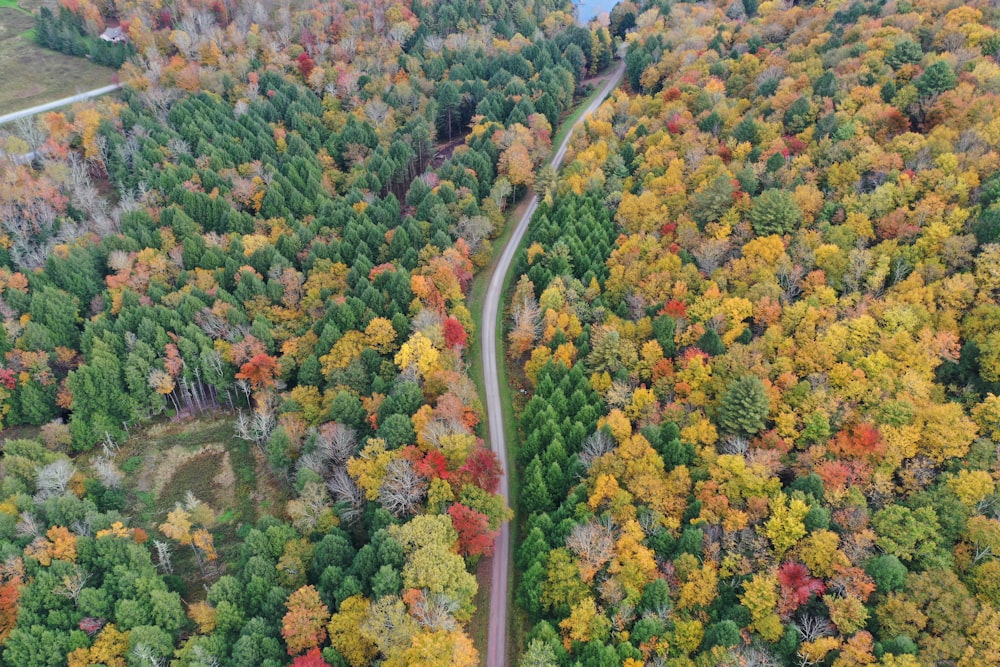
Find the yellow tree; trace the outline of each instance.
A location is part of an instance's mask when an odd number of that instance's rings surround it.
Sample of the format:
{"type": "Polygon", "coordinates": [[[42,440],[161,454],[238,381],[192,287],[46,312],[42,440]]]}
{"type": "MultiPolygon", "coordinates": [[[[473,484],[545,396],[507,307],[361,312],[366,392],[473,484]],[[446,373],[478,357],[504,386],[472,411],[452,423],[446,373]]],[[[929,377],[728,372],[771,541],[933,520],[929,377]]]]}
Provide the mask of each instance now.
{"type": "Polygon", "coordinates": [[[377,654],[378,650],[375,644],[368,639],[364,633],[359,632],[359,628],[366,617],[370,606],[369,600],[360,595],[355,595],[344,600],[341,604],[337,613],[333,615],[327,627],[331,645],[354,667],[362,667],[370,664],[377,654]]]}
{"type": "Polygon", "coordinates": [[[744,583],[744,592],[740,599],[743,604],[750,610],[752,621],[752,627],[768,641],[776,641],[781,637],[782,627],[780,619],[775,611],[779,598],[777,578],[771,574],[758,573],[749,581],[744,583]]]}

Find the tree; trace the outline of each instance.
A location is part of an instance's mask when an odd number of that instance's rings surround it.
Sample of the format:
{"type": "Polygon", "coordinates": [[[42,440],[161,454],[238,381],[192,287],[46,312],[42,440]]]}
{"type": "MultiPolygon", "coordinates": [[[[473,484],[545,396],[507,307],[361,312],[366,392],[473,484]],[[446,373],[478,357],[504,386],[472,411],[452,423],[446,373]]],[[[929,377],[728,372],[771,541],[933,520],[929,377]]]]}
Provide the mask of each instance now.
{"type": "Polygon", "coordinates": [[[904,39],[896,44],[886,58],[886,63],[894,69],[899,70],[903,65],[912,64],[917,64],[923,59],[923,50],[919,44],[910,39],[904,39]]]}
{"type": "Polygon", "coordinates": [[[875,582],[878,592],[885,594],[903,589],[906,583],[907,568],[900,561],[898,557],[892,554],[885,554],[871,559],[865,566],[865,570],[875,582]]]}
{"type": "Polygon", "coordinates": [[[552,500],[543,474],[541,460],[537,456],[526,466],[521,498],[522,505],[528,512],[547,511],[551,510],[552,500]]]}
{"type": "Polygon", "coordinates": [[[495,452],[485,447],[476,447],[467,458],[465,462],[457,471],[458,475],[468,480],[468,482],[492,494],[498,491],[500,478],[503,474],[503,468],[495,452]]]}
{"type": "Polygon", "coordinates": [[[872,525],[878,536],[876,544],[887,553],[908,562],[923,556],[929,556],[936,551],[940,537],[938,520],[934,509],[926,506],[913,510],[901,505],[892,505],[875,513],[872,518],[872,525]]]}
{"type": "Polygon", "coordinates": [[[942,93],[955,88],[957,84],[957,78],[951,66],[945,60],[939,60],[928,67],[914,83],[922,99],[931,99],[942,93]]]}
{"type": "Polygon", "coordinates": [[[359,629],[368,612],[370,602],[362,596],[356,595],[342,601],[337,613],[333,615],[329,622],[328,627],[331,645],[354,667],[360,667],[370,664],[378,649],[359,629]]]}
{"type": "Polygon", "coordinates": [[[326,639],[326,624],[330,617],[329,611],[312,585],[300,588],[291,594],[285,604],[287,611],[282,620],[281,634],[285,640],[289,655],[295,656],[317,646],[326,639]]]}
{"type": "Polygon", "coordinates": [[[261,353],[254,356],[240,367],[240,371],[234,376],[238,379],[242,379],[247,381],[255,388],[259,388],[270,387],[274,385],[274,376],[277,369],[277,359],[264,353],[261,353]]]}
{"type": "Polygon", "coordinates": [[[822,595],[825,590],[825,586],[821,580],[810,577],[808,571],[803,564],[792,562],[788,562],[779,567],[777,577],[781,590],[781,597],[780,608],[782,613],[786,615],[790,614],[807,602],[812,595],[822,595]]]}
{"type": "Polygon", "coordinates": [[[448,512],[458,536],[459,544],[459,552],[464,556],[491,556],[497,532],[489,530],[489,517],[460,503],[456,503],[449,507],[448,512]]]}
{"type": "Polygon", "coordinates": [[[730,433],[748,436],[754,436],[765,428],[767,418],[770,412],[770,403],[763,382],[755,376],[743,376],[729,383],[720,402],[718,422],[722,429],[730,433]]]}
{"type": "Polygon", "coordinates": [[[498,165],[499,173],[503,174],[512,185],[522,185],[530,188],[534,182],[535,176],[533,161],[527,147],[522,143],[518,142],[513,144],[502,153],[498,165]]]}
{"type": "Polygon", "coordinates": [[[775,612],[779,599],[777,581],[773,575],[759,573],[754,575],[752,579],[744,583],[744,592],[740,599],[743,605],[749,609],[753,623],[753,628],[767,640],[773,642],[780,638],[782,631],[780,619],[775,612]]]}
{"type": "Polygon", "coordinates": [[[773,234],[783,235],[792,232],[799,227],[802,221],[802,212],[790,193],[784,190],[770,189],[763,192],[755,198],[748,214],[748,218],[757,236],[767,236],[773,234]]]}
{"type": "Polygon", "coordinates": [[[446,132],[449,143],[452,139],[452,134],[461,119],[460,108],[462,102],[462,98],[458,88],[452,81],[445,81],[438,89],[437,99],[438,109],[438,126],[446,132]]]}
{"type": "Polygon", "coordinates": [[[445,320],[443,324],[443,332],[446,347],[450,349],[458,348],[461,349],[465,347],[467,339],[467,334],[465,329],[459,321],[450,315],[445,320]]]}
{"type": "Polygon", "coordinates": [[[708,223],[718,220],[732,206],[735,189],[731,178],[725,172],[721,172],[700,190],[694,193],[691,198],[691,214],[695,221],[702,227],[708,223]]]}
{"type": "Polygon", "coordinates": [[[405,664],[418,664],[430,667],[473,667],[478,664],[479,656],[470,639],[460,630],[448,630],[443,628],[419,632],[414,635],[408,648],[404,654],[405,664]]]}

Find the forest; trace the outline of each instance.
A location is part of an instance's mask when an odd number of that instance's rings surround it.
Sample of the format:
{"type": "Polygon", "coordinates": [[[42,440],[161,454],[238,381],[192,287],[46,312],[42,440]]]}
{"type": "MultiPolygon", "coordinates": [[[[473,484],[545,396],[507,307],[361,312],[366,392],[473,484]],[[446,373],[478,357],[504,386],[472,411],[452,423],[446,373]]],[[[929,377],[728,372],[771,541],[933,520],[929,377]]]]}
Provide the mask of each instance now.
{"type": "Polygon", "coordinates": [[[569,2],[454,2],[441,11],[432,2],[172,3],[103,3],[69,0],[38,14],[36,37],[43,45],[121,65],[121,94],[43,116],[3,136],[0,163],[0,410],[5,435],[0,483],[0,665],[54,667],[479,665],[471,627],[481,594],[476,569],[512,512],[496,488],[504,467],[480,437],[483,409],[469,371],[468,346],[477,328],[467,300],[472,278],[488,261],[508,208],[527,191],[559,125],[613,53],[607,28],[577,25],[569,2]],[[114,21],[128,38],[127,46],[107,45],[97,37],[114,21]]]}
{"type": "Polygon", "coordinates": [[[510,663],[530,667],[975,667],[1000,663],[1000,10],[985,1],[905,0],[619,2],[604,23],[577,24],[571,4],[555,0],[344,0],[285,3],[183,0],[174,3],[66,0],[38,15],[35,37],[42,45],[120,66],[121,94],[26,122],[0,139],[0,413],[4,435],[0,490],[0,667],[483,665],[484,568],[502,525],[509,522],[516,546],[510,663]],[[505,462],[484,441],[486,417],[473,370],[480,327],[473,280],[489,271],[509,218],[533,192],[541,200],[510,274],[502,331],[517,437],[505,462]],[[562,170],[545,166],[560,128],[620,53],[626,78],[575,134],[562,170]],[[117,24],[129,42],[106,46],[97,36],[117,24]],[[508,472],[515,492],[510,508],[497,488],[508,472]]]}
{"type": "Polygon", "coordinates": [[[967,667],[1000,664],[1000,509],[997,504],[1000,370],[997,328],[1000,246],[1000,116],[1000,13],[988,3],[878,1],[815,3],[739,0],[640,7],[621,2],[611,14],[612,33],[627,21],[626,81],[574,138],[568,164],[549,185],[515,266],[507,317],[506,348],[513,375],[526,394],[519,403],[518,602],[523,610],[527,646],[521,665],[671,665],[967,667]]]}

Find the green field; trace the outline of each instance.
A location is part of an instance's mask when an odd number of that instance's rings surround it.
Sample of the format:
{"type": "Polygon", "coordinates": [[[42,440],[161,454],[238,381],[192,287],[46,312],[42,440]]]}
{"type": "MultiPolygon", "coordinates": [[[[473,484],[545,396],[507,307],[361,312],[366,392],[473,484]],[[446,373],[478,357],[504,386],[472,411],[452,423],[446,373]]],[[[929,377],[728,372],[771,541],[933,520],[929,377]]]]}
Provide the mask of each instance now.
{"type": "Polygon", "coordinates": [[[95,64],[84,58],[77,58],[39,47],[28,37],[35,24],[29,1],[0,0],[0,114],[5,114],[48,102],[112,83],[113,70],[95,64]]]}

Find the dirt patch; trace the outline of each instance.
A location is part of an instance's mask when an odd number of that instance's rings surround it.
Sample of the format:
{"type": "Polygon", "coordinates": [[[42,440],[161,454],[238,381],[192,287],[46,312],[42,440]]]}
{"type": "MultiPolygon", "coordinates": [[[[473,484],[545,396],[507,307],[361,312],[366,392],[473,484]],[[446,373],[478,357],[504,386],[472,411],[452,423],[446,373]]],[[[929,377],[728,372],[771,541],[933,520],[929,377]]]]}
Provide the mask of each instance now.
{"type": "Polygon", "coordinates": [[[437,145],[436,150],[431,162],[434,168],[439,168],[446,160],[450,158],[456,149],[460,146],[464,145],[467,137],[470,133],[466,133],[459,136],[455,137],[449,142],[437,145]]]}

